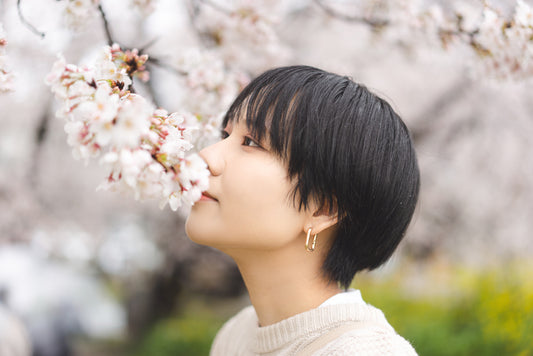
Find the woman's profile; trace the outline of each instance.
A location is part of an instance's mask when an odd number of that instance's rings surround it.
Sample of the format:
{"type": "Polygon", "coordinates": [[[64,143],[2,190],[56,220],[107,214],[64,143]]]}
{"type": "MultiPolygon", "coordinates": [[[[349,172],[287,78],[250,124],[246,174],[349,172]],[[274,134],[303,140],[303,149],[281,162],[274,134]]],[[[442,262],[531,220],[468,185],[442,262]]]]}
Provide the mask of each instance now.
{"type": "Polygon", "coordinates": [[[420,182],[417,160],[407,128],[389,104],[349,78],[306,66],[293,66],[270,70],[253,80],[240,94],[227,112],[222,125],[222,140],[200,151],[210,170],[210,188],[193,207],[186,224],[187,234],[195,242],[217,248],[232,257],[238,266],[248,290],[252,304],[228,321],[216,335],[210,355],[411,355],[416,353],[410,344],[395,332],[380,310],[365,303],[359,291],[349,287],[356,272],[377,268],[388,260],[404,236],[417,202],[420,182]]]}

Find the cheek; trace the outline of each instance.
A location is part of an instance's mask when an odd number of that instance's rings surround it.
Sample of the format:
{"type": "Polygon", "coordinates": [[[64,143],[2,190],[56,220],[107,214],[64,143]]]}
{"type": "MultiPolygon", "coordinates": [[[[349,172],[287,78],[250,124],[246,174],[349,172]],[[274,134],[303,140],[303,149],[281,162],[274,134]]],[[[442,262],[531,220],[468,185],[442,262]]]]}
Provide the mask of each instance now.
{"type": "Polygon", "coordinates": [[[283,246],[303,232],[303,214],[296,209],[289,196],[292,186],[286,178],[285,168],[276,162],[263,162],[259,165],[252,162],[240,163],[234,162],[233,169],[226,169],[219,181],[221,194],[219,203],[201,203],[194,206],[187,220],[186,227],[188,236],[195,242],[223,249],[228,247],[245,248],[271,249],[283,246]],[[240,167],[246,167],[246,169],[236,169],[240,167]]]}
{"type": "Polygon", "coordinates": [[[285,169],[276,163],[257,165],[241,165],[250,168],[245,171],[230,171],[224,178],[224,200],[221,205],[222,217],[231,234],[242,243],[246,241],[252,244],[266,244],[273,245],[286,243],[302,229],[301,214],[293,205],[289,195],[293,185],[286,179],[285,169]]]}

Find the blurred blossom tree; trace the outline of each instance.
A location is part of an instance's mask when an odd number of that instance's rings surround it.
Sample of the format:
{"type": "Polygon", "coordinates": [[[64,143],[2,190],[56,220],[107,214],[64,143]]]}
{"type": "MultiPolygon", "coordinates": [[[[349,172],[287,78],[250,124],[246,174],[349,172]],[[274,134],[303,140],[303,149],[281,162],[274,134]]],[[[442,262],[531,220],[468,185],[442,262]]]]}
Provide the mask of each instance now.
{"type": "Polygon", "coordinates": [[[223,257],[189,243],[183,235],[181,217],[207,186],[208,170],[196,155],[188,155],[218,139],[218,124],[228,105],[249,80],[267,68],[294,63],[304,63],[351,75],[397,94],[419,150],[423,176],[421,210],[406,245],[406,254],[421,259],[443,252],[470,260],[483,260],[488,252],[510,256],[532,253],[527,216],[533,209],[531,138],[531,98],[521,88],[530,84],[533,73],[533,9],[526,1],[472,4],[461,2],[367,0],[363,1],[303,0],[282,1],[250,0],[191,0],[180,2],[165,0],[61,0],[57,1],[0,1],[0,208],[0,243],[20,243],[50,259],[62,260],[98,275],[104,281],[120,285],[120,296],[129,310],[130,330],[139,333],[173,308],[176,294],[185,286],[204,291],[233,294],[241,290],[234,267],[223,257]],[[168,203],[173,211],[184,205],[178,219],[167,211],[159,212],[150,202],[134,206],[119,198],[92,194],[97,177],[106,177],[100,188],[123,191],[137,199],[156,199],[161,207],[168,203]],[[83,160],[88,168],[66,161],[64,138],[51,116],[61,117],[74,157],[83,160]],[[99,157],[100,166],[95,166],[90,159],[99,157]],[[50,88],[58,100],[51,101],[50,88]]]}
{"type": "Polygon", "coordinates": [[[0,24],[0,93],[8,92],[12,90],[12,84],[13,76],[7,67],[6,62],[7,62],[6,53],[7,41],[5,32],[1,23],[0,24]]]}

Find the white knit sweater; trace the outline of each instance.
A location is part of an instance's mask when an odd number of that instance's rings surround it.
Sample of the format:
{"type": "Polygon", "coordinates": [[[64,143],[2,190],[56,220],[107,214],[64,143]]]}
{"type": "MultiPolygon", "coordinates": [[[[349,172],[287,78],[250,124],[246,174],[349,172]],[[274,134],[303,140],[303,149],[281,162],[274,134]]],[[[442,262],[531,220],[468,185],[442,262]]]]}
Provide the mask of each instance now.
{"type": "Polygon", "coordinates": [[[294,316],[269,326],[259,328],[258,319],[253,306],[246,307],[224,325],[215,338],[211,351],[210,356],[296,355],[305,347],[319,337],[343,324],[361,322],[361,327],[350,329],[312,354],[316,356],[367,355],[416,355],[415,351],[409,343],[395,332],[379,309],[364,303],[349,303],[322,306],[294,316]]]}

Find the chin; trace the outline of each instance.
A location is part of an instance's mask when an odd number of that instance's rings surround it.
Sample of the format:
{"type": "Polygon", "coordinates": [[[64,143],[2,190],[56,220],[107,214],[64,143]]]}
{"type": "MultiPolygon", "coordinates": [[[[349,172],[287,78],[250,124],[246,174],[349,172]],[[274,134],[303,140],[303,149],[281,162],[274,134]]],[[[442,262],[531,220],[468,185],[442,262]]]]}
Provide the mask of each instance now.
{"type": "Polygon", "coordinates": [[[186,234],[190,240],[196,243],[201,245],[212,246],[211,242],[213,238],[212,234],[208,233],[208,229],[206,229],[206,224],[196,219],[190,214],[187,219],[185,225],[185,230],[186,234]]]}
{"type": "Polygon", "coordinates": [[[191,215],[189,215],[186,220],[185,226],[185,230],[186,234],[191,241],[196,242],[198,234],[197,228],[192,220],[194,220],[192,217],[191,219],[191,215]]]}

